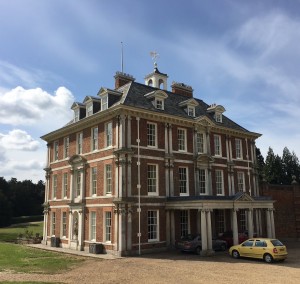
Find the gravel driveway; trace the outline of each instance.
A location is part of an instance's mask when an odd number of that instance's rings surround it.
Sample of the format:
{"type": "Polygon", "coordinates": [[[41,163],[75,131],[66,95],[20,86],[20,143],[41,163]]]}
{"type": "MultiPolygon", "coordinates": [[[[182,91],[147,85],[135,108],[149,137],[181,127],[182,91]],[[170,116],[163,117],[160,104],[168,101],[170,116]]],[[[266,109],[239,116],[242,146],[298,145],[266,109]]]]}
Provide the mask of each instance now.
{"type": "Polygon", "coordinates": [[[8,272],[0,272],[0,281],[38,281],[68,283],[177,283],[243,283],[247,284],[260,283],[300,283],[300,242],[291,242],[287,244],[289,254],[288,259],[284,262],[268,264],[258,260],[237,259],[233,259],[225,252],[217,252],[213,257],[202,257],[193,254],[174,251],[137,257],[130,257],[111,260],[95,259],[89,258],[79,267],[66,272],[62,274],[51,275],[43,274],[19,274],[8,272]]]}

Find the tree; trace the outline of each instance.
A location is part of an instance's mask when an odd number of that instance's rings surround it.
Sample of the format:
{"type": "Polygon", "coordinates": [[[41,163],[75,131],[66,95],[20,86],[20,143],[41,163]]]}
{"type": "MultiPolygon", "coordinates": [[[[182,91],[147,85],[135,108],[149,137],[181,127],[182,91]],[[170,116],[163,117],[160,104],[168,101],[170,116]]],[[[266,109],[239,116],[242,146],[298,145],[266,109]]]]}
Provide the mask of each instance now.
{"type": "Polygon", "coordinates": [[[286,146],[283,150],[282,158],[283,174],[283,183],[286,184],[291,184],[292,180],[292,176],[296,176],[296,178],[299,178],[300,172],[300,166],[298,158],[294,152],[292,154],[286,146]]]}
{"type": "Polygon", "coordinates": [[[263,179],[265,163],[264,158],[261,153],[260,149],[256,147],[256,154],[257,166],[259,181],[262,181],[263,179]]]}
{"type": "Polygon", "coordinates": [[[9,194],[9,188],[8,184],[4,178],[2,177],[0,177],[0,227],[2,227],[7,226],[11,224],[12,210],[11,202],[10,201],[8,196],[9,194]]]}
{"type": "Polygon", "coordinates": [[[283,184],[284,180],[284,173],[282,161],[281,157],[277,155],[275,155],[273,150],[270,146],[269,148],[265,163],[264,172],[265,178],[268,183],[275,184],[283,184]]]}

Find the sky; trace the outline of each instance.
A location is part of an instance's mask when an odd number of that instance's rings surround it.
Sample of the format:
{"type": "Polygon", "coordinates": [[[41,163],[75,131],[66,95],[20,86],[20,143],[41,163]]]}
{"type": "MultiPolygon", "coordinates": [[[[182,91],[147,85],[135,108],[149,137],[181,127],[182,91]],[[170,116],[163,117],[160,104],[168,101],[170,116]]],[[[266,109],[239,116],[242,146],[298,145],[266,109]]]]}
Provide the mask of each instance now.
{"type": "Polygon", "coordinates": [[[157,62],[160,71],[168,74],[168,91],[173,81],[184,83],[194,88],[194,97],[201,99],[208,104],[216,103],[225,107],[225,115],[248,130],[263,135],[255,142],[265,158],[270,146],[280,157],[285,146],[300,157],[300,0],[250,0],[178,0],[174,1],[112,0],[0,0],[0,175],[8,180],[13,177],[19,180],[29,179],[34,182],[45,179],[46,143],[39,137],[63,126],[73,118],[71,106],[74,101],[82,102],[86,95],[95,96],[101,87],[114,88],[114,74],[121,69],[121,42],[123,42],[123,71],[135,77],[137,82],[144,83],[144,77],[153,71],[153,61],[149,52],[156,51],[159,55],[157,62]]]}

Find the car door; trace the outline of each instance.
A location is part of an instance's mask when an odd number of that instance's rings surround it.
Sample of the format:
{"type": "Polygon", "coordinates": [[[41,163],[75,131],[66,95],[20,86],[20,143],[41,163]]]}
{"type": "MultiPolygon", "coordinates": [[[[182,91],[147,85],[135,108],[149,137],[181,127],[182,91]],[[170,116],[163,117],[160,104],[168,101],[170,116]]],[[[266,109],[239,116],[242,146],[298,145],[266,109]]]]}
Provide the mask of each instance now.
{"type": "Polygon", "coordinates": [[[248,240],[244,242],[240,245],[240,251],[239,249],[240,256],[249,257],[253,257],[253,248],[254,240],[250,239],[251,240],[248,240]]]}
{"type": "Polygon", "coordinates": [[[265,241],[264,240],[256,239],[254,243],[253,252],[253,257],[257,258],[262,259],[264,254],[265,254],[267,245],[265,241]]]}

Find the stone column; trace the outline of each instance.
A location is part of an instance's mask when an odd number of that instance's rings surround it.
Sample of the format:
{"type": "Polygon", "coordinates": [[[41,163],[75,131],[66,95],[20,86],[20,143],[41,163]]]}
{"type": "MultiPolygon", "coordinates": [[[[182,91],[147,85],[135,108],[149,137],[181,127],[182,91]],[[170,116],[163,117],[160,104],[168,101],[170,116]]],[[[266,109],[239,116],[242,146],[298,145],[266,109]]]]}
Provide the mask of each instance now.
{"type": "Polygon", "coordinates": [[[211,211],[213,211],[209,209],[206,214],[207,216],[206,215],[207,227],[207,242],[208,246],[207,248],[210,254],[211,254],[212,251],[213,253],[212,242],[212,234],[211,217],[211,211]]]}
{"type": "Polygon", "coordinates": [[[275,229],[274,216],[274,209],[271,209],[270,212],[270,216],[271,230],[272,238],[275,238],[276,237],[275,233],[275,229]]]}
{"type": "Polygon", "coordinates": [[[122,114],[121,116],[120,114],[120,118],[119,133],[119,148],[124,148],[125,146],[125,124],[126,116],[122,114]]]}
{"type": "Polygon", "coordinates": [[[169,152],[168,141],[168,123],[165,123],[165,153],[167,154],[169,152]]]}
{"type": "Polygon", "coordinates": [[[172,160],[170,160],[170,196],[174,196],[174,173],[173,169],[174,165],[172,160]]]}
{"type": "Polygon", "coordinates": [[[127,251],[130,251],[132,248],[132,209],[130,205],[128,205],[127,216],[127,251]]]}
{"type": "Polygon", "coordinates": [[[171,223],[170,221],[171,225],[171,231],[170,229],[171,235],[171,245],[173,245],[174,247],[175,243],[175,221],[174,210],[171,210],[170,213],[171,213],[170,215],[171,219],[170,217],[171,221],[170,219],[171,223]]]}
{"type": "Polygon", "coordinates": [[[206,254],[208,248],[207,243],[207,224],[206,215],[206,211],[207,210],[203,209],[201,211],[201,232],[202,248],[202,253],[206,254]]]}
{"type": "Polygon", "coordinates": [[[266,210],[266,214],[267,230],[267,236],[268,238],[272,238],[272,233],[271,216],[270,212],[272,211],[269,209],[266,210]]]}
{"type": "Polygon", "coordinates": [[[48,223],[49,213],[48,208],[46,209],[45,207],[44,213],[44,217],[43,232],[43,239],[42,243],[45,245],[47,245],[47,241],[48,229],[48,223]]]}
{"type": "Polygon", "coordinates": [[[251,209],[248,209],[248,234],[249,238],[253,238],[253,209],[249,208],[251,209]]]}
{"type": "Polygon", "coordinates": [[[169,153],[172,154],[173,152],[172,137],[172,124],[169,124],[169,153]]]}
{"type": "Polygon", "coordinates": [[[83,250],[84,244],[84,215],[82,210],[79,210],[78,213],[79,213],[78,215],[79,219],[78,226],[78,240],[79,250],[83,250]]]}
{"type": "Polygon", "coordinates": [[[170,195],[170,181],[169,170],[170,172],[169,162],[167,158],[165,161],[165,182],[166,196],[169,197],[170,195]]]}
{"type": "Polygon", "coordinates": [[[74,187],[73,189],[74,185],[74,172],[73,167],[70,171],[70,199],[72,203],[74,200],[74,187]]]}
{"type": "Polygon", "coordinates": [[[238,234],[238,228],[237,217],[237,213],[238,209],[234,208],[232,211],[232,216],[233,238],[233,245],[237,245],[239,243],[238,234]]]}
{"type": "Polygon", "coordinates": [[[129,157],[128,155],[127,162],[127,196],[130,197],[132,193],[131,186],[132,188],[132,179],[131,174],[132,176],[131,171],[132,173],[131,168],[132,160],[131,156],[129,157]]]}
{"type": "Polygon", "coordinates": [[[211,151],[210,140],[210,133],[208,129],[207,128],[206,135],[206,150],[208,155],[211,155],[211,151]]]}
{"type": "Polygon", "coordinates": [[[170,221],[170,210],[166,210],[166,243],[167,247],[169,247],[171,243],[170,227],[171,226],[170,221]]]}
{"type": "Polygon", "coordinates": [[[131,148],[131,116],[128,116],[127,119],[127,148],[131,148]]]}

